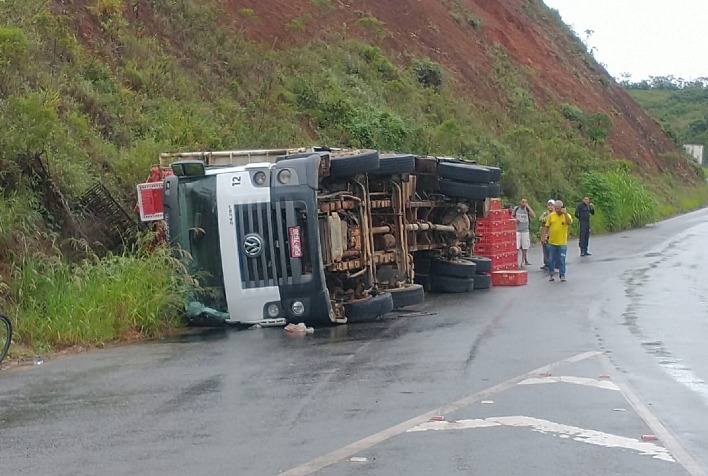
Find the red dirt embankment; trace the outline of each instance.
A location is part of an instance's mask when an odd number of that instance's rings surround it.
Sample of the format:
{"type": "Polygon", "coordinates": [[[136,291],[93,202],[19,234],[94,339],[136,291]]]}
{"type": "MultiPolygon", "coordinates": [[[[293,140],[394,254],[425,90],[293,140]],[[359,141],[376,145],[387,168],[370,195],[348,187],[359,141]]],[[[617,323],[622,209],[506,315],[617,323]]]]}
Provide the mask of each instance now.
{"type": "Polygon", "coordinates": [[[378,43],[394,57],[405,55],[427,57],[443,65],[453,74],[458,86],[470,100],[483,104],[502,102],[501,92],[490,79],[492,65],[487,51],[496,44],[502,45],[514,62],[531,70],[531,89],[539,106],[548,102],[574,104],[587,113],[605,113],[613,124],[608,142],[616,156],[629,160],[650,174],[671,170],[691,181],[695,180],[695,174],[685,162],[662,158],[663,154],[675,152],[676,147],[656,122],[643,111],[600,65],[583,53],[582,47],[564,28],[540,0],[365,0],[331,0],[326,8],[311,0],[231,0],[222,4],[230,19],[250,39],[279,47],[302,42],[304,38],[311,38],[323,29],[344,29],[352,35],[371,39],[373,34],[356,21],[364,16],[378,19],[385,27],[378,43]],[[468,22],[456,20],[451,13],[456,11],[470,14],[482,24],[478,29],[472,28],[468,22]],[[296,18],[309,18],[301,32],[288,29],[285,25],[296,18]],[[259,21],[245,21],[242,9],[253,9],[259,21]]]}
{"type": "MultiPolygon", "coordinates": [[[[665,154],[676,153],[676,147],[654,120],[649,117],[568,32],[541,0],[224,0],[217,3],[224,13],[222,21],[250,39],[275,48],[285,48],[334,31],[376,42],[393,58],[426,57],[445,66],[451,73],[462,96],[482,108],[488,105],[504,105],[507,100],[501,87],[494,82],[493,63],[489,53],[496,45],[501,45],[512,61],[529,71],[529,87],[538,105],[567,103],[575,105],[586,113],[605,113],[613,123],[608,143],[615,155],[635,163],[647,174],[671,171],[694,183],[697,177],[686,161],[667,158],[665,154]],[[362,25],[361,18],[377,19],[382,26],[378,32],[376,24],[362,25]],[[300,23],[298,28],[287,27],[294,19],[300,23]],[[471,25],[470,19],[475,20],[476,28],[471,25]]],[[[86,12],[86,0],[56,0],[58,10],[72,13],[80,25],[80,35],[86,40],[97,34],[96,18],[86,12]]],[[[143,23],[144,32],[156,29],[150,5],[126,2],[126,12],[143,23]]]]}

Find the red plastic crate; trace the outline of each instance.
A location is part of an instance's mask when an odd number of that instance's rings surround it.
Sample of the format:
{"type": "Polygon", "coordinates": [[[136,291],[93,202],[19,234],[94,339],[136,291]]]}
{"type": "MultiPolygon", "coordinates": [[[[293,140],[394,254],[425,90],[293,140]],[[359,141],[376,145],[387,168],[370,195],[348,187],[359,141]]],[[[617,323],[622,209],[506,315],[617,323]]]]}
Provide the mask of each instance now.
{"type": "Polygon", "coordinates": [[[492,280],[492,284],[495,286],[513,286],[526,285],[528,281],[528,274],[526,270],[500,270],[491,272],[492,280]]]}
{"type": "Polygon", "coordinates": [[[480,245],[475,245],[475,254],[486,257],[492,260],[493,263],[510,262],[516,262],[517,256],[517,251],[512,249],[513,250],[499,250],[495,251],[485,254],[480,254],[478,247],[480,245]]]}
{"type": "Polygon", "coordinates": [[[485,219],[479,219],[477,220],[475,229],[478,234],[482,234],[491,232],[510,231],[516,231],[516,220],[508,218],[491,220],[487,218],[485,219]]]}
{"type": "Polygon", "coordinates": [[[518,265],[514,262],[500,262],[498,263],[493,263],[492,266],[492,272],[498,271],[509,270],[516,270],[518,265]]]}
{"type": "Polygon", "coordinates": [[[490,220],[505,220],[510,218],[511,214],[509,209],[505,209],[499,208],[501,209],[490,209],[485,219],[490,220]]]}
{"type": "Polygon", "coordinates": [[[509,230],[504,230],[500,231],[485,231],[482,233],[478,233],[479,239],[479,243],[504,243],[508,242],[515,243],[516,239],[516,232],[509,230]]]}
{"type": "Polygon", "coordinates": [[[474,246],[474,252],[479,255],[486,256],[490,256],[496,253],[510,252],[515,250],[516,243],[515,242],[491,243],[476,243],[474,246]]]}
{"type": "Polygon", "coordinates": [[[502,209],[501,204],[501,199],[499,198],[491,198],[490,201],[490,210],[500,210],[502,209]]]}

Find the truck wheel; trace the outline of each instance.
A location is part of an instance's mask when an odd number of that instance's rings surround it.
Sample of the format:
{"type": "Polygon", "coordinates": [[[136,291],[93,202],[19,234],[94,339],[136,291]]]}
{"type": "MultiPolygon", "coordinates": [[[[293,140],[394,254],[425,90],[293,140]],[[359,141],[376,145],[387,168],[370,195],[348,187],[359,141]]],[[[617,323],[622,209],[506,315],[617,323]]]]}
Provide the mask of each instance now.
{"type": "Polygon", "coordinates": [[[488,189],[487,192],[487,196],[490,198],[494,198],[499,197],[500,193],[500,184],[498,183],[491,183],[487,184],[488,189]]]}
{"type": "Polygon", "coordinates": [[[438,162],[437,172],[440,177],[448,179],[452,179],[459,182],[468,183],[479,183],[486,184],[490,182],[490,171],[485,167],[480,165],[455,162],[443,162],[438,162]]]}
{"type": "Polygon", "coordinates": [[[371,172],[377,170],[380,165],[380,159],[378,151],[374,150],[369,150],[359,154],[337,157],[332,157],[330,164],[330,177],[337,177],[352,176],[358,174],[371,172]]]}
{"type": "Polygon", "coordinates": [[[461,198],[472,200],[483,201],[487,198],[488,192],[488,183],[475,183],[465,183],[449,180],[440,180],[440,192],[448,197],[461,198]]]}
{"type": "Polygon", "coordinates": [[[415,172],[416,157],[414,155],[406,154],[396,154],[394,155],[384,155],[380,157],[380,165],[378,169],[373,172],[377,175],[390,175],[410,173],[415,172]]]}
{"type": "Polygon", "coordinates": [[[425,292],[429,292],[431,289],[430,282],[430,278],[428,274],[416,272],[414,279],[414,283],[421,285],[424,289],[425,292]]]}
{"type": "Polygon", "coordinates": [[[493,166],[485,166],[490,172],[490,182],[499,182],[501,179],[502,172],[501,168],[493,166]]]}
{"type": "Polygon", "coordinates": [[[401,287],[388,289],[385,291],[391,294],[393,301],[393,308],[396,309],[423,303],[424,301],[424,289],[422,285],[418,284],[405,284],[401,287]]]}
{"type": "Polygon", "coordinates": [[[431,283],[432,291],[438,293],[463,293],[473,291],[475,278],[462,278],[438,275],[435,275],[431,277],[431,283]]]}
{"type": "Polygon", "coordinates": [[[377,295],[368,299],[353,302],[345,305],[345,313],[348,323],[369,322],[376,320],[379,317],[392,311],[393,309],[393,299],[391,293],[385,292],[377,295]]]}
{"type": "Polygon", "coordinates": [[[431,274],[438,276],[447,276],[459,278],[474,278],[477,268],[475,263],[467,260],[452,260],[434,259],[431,264],[431,274]]]}
{"type": "Polygon", "coordinates": [[[474,289],[489,289],[491,286],[491,275],[487,274],[477,274],[474,278],[474,289]]]}
{"type": "Polygon", "coordinates": [[[476,264],[476,274],[484,273],[488,273],[492,271],[492,261],[490,258],[478,256],[474,256],[470,257],[466,257],[462,259],[472,262],[476,264]]]}

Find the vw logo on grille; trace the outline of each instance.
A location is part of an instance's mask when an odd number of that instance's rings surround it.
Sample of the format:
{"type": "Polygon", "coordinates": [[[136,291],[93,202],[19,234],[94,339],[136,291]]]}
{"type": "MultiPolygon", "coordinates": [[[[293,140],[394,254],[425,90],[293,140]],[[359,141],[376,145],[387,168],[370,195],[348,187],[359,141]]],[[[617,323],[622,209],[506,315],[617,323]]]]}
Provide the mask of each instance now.
{"type": "Polygon", "coordinates": [[[254,258],[258,257],[262,254],[263,248],[263,239],[257,234],[253,233],[246,236],[244,240],[243,246],[245,254],[250,258],[254,258]]]}

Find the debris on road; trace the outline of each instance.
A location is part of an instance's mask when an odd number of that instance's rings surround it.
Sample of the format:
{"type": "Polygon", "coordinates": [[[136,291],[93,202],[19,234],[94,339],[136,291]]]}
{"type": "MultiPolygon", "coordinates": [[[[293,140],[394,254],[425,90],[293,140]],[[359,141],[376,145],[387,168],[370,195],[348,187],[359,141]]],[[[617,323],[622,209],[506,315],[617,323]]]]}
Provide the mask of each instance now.
{"type": "Polygon", "coordinates": [[[296,334],[310,334],[314,333],[314,328],[308,327],[303,323],[294,324],[290,323],[284,327],[285,332],[296,334]]]}
{"type": "Polygon", "coordinates": [[[436,315],[438,314],[434,312],[422,311],[411,310],[409,311],[397,310],[399,311],[395,311],[398,313],[398,317],[410,317],[431,316],[436,315]]]}

